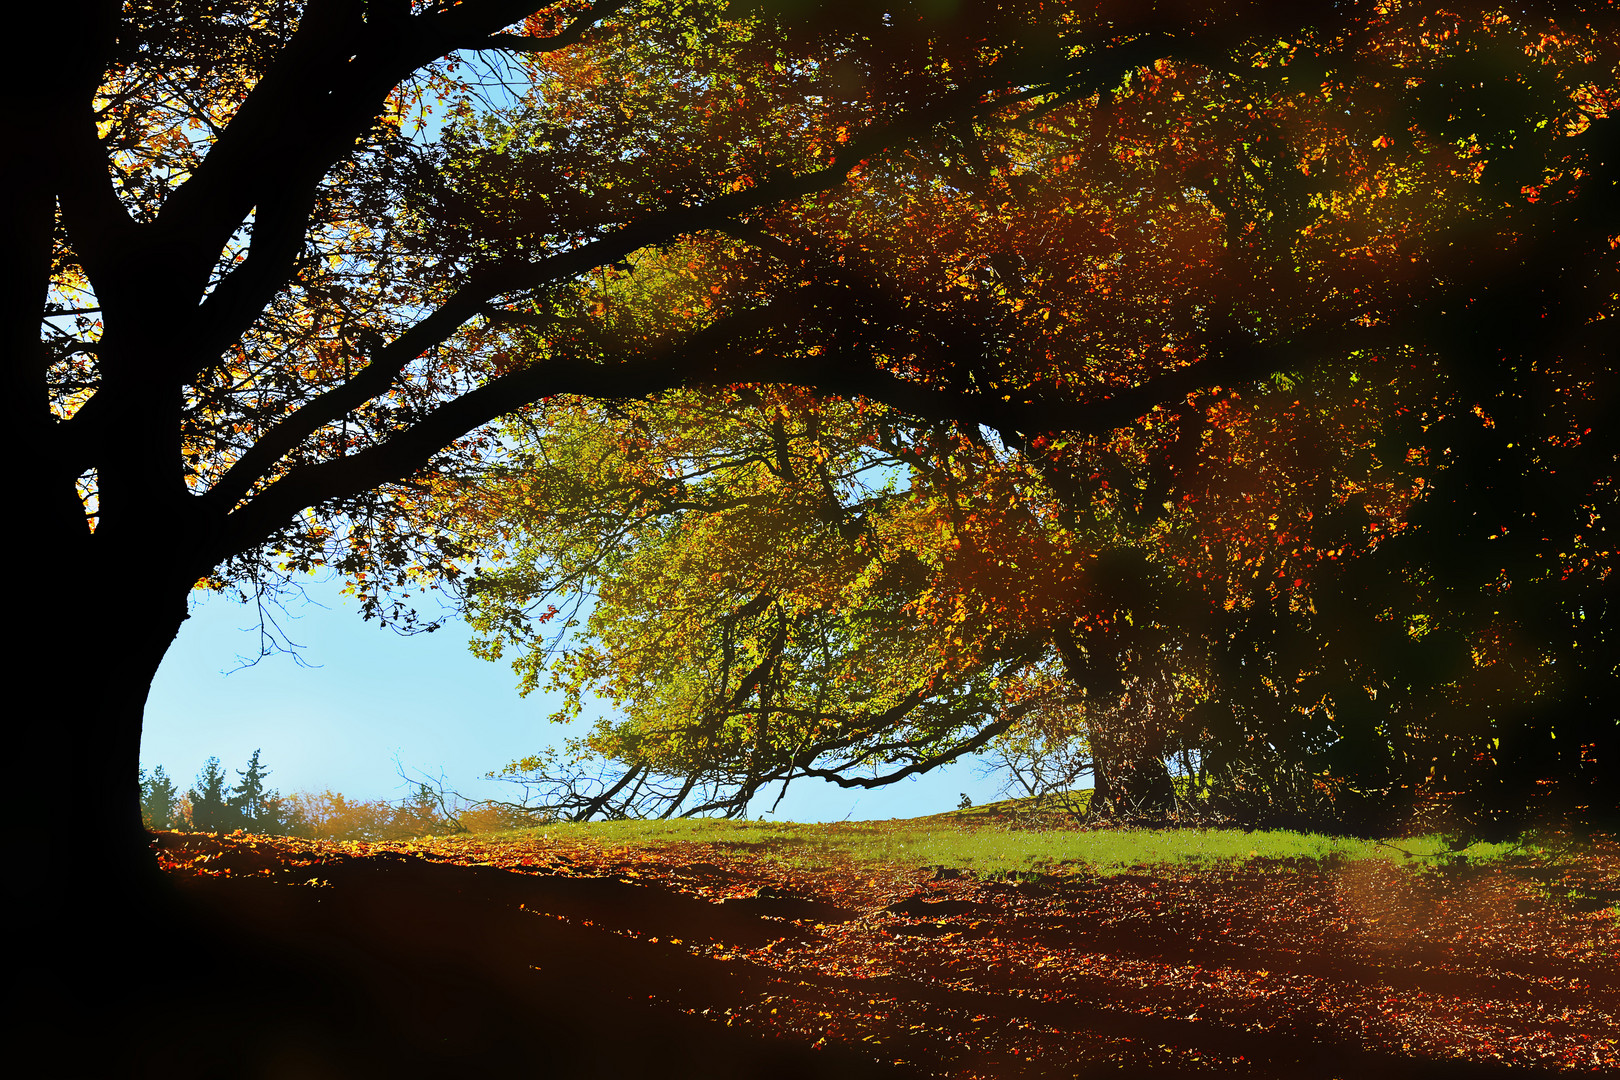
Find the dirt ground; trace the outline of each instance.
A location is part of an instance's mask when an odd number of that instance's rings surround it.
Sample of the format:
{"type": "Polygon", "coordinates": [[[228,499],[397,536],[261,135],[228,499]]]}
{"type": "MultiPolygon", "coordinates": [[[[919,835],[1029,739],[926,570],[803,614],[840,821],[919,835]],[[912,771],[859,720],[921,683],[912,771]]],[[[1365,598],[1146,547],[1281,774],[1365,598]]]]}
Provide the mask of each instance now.
{"type": "Polygon", "coordinates": [[[1419,872],[1378,861],[1331,864],[1254,861],[1228,867],[986,881],[947,868],[792,864],[759,847],[714,844],[627,848],[454,838],[411,844],[330,844],[262,837],[159,834],[154,843],[197,932],[187,962],[198,977],[155,984],[134,1049],[144,1075],[171,1077],[477,1076],[858,1078],[867,1076],[1036,1077],[1226,1074],[1262,1077],[1470,1077],[1547,1070],[1570,1074],[1620,1071],[1620,846],[1611,845],[1553,867],[1522,861],[1419,872]]]}

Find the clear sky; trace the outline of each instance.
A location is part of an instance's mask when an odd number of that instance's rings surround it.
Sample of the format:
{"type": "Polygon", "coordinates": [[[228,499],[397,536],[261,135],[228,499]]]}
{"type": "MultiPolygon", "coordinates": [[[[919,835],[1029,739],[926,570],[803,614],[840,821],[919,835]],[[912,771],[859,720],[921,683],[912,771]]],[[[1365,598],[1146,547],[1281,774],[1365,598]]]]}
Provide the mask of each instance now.
{"type": "MultiPolygon", "coordinates": [[[[508,785],[482,780],[484,773],[559,741],[568,730],[544,722],[556,705],[539,694],[519,698],[514,674],[505,662],[490,663],[471,656],[466,625],[454,621],[432,634],[403,637],[364,620],[336,582],[309,585],[310,603],[283,613],[270,609],[289,638],[300,645],[301,664],[288,655],[270,655],[243,669],[240,658],[258,655],[258,611],[223,597],[200,595],[153,683],[143,730],[142,763],[148,770],[160,764],[184,791],[209,756],[218,756],[232,779],[256,747],[271,773],[268,783],[282,793],[330,788],[352,798],[396,798],[408,791],[395,767],[446,779],[446,785],[470,796],[514,797],[508,785]]],[[[807,821],[907,817],[953,809],[964,792],[978,804],[999,798],[1000,777],[983,777],[978,762],[964,762],[921,778],[869,792],[843,790],[823,781],[796,781],[773,818],[807,821]]],[[[751,807],[751,817],[767,812],[775,793],[751,807]]]]}

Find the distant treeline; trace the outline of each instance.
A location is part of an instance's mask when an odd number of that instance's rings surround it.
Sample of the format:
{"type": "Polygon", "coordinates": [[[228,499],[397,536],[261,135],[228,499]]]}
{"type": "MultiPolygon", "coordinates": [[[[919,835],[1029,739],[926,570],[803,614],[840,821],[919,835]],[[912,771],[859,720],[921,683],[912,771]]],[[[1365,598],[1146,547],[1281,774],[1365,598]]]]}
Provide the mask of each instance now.
{"type": "Polygon", "coordinates": [[[534,823],[520,811],[498,804],[464,800],[424,782],[410,795],[397,801],[351,799],[330,789],[284,795],[266,785],[270,771],[263,766],[256,748],[233,785],[217,757],[209,757],[192,786],[183,793],[161,765],[140,774],[142,816],[145,826],[152,831],[170,830],[219,833],[242,832],[333,840],[394,840],[426,835],[489,831],[534,823]]]}

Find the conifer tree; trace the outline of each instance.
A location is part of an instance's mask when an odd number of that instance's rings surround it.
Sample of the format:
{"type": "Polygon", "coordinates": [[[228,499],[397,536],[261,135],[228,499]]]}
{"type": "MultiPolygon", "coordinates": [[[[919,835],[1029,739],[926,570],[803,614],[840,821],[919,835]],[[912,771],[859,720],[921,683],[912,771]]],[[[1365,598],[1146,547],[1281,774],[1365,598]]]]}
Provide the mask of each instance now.
{"type": "Polygon", "coordinates": [[[192,809],[190,826],[193,831],[228,832],[238,827],[238,817],[234,803],[228,794],[226,775],[217,757],[210,757],[199,774],[195,786],[188,791],[192,809]]]}
{"type": "Polygon", "coordinates": [[[141,802],[143,823],[151,831],[175,828],[178,799],[178,788],[167,775],[162,765],[157,765],[149,776],[143,768],[140,774],[141,802]]]}
{"type": "Polygon", "coordinates": [[[232,790],[229,805],[234,815],[237,826],[256,833],[286,833],[289,825],[288,809],[278,791],[266,789],[264,781],[271,771],[262,767],[260,760],[261,749],[256,749],[251,756],[246,770],[238,770],[240,781],[232,790]]]}

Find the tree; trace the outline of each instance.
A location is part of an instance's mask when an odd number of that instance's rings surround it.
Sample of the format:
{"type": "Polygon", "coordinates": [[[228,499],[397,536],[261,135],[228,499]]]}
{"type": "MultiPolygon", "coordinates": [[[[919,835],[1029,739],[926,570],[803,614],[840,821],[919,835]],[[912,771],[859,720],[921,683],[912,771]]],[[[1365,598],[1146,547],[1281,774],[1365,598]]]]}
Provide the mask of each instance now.
{"type": "Polygon", "coordinates": [[[167,775],[162,765],[157,765],[149,776],[143,768],[140,773],[142,822],[146,828],[154,831],[174,828],[178,823],[178,791],[176,785],[167,775]]]}
{"type": "Polygon", "coordinates": [[[716,812],[741,814],[756,793],[799,777],[821,777],[846,786],[875,787],[922,772],[986,744],[1030,707],[1011,692],[1038,658],[1038,645],[1000,629],[990,641],[975,620],[918,618],[952,535],[939,529],[936,492],[900,490],[893,475],[903,460],[861,439],[885,412],[859,403],[827,402],[783,387],[671,394],[648,406],[625,404],[610,411],[556,404],[528,441],[536,456],[513,477],[494,476],[474,493],[459,495],[469,538],[480,521],[489,535],[522,536],[508,573],[481,573],[470,585],[473,624],[488,635],[481,649],[492,658],[513,642],[525,646],[517,663],[531,689],[575,623],[534,633],[531,612],[546,626],[558,615],[549,593],[593,596],[588,638],[568,641],[553,682],[568,694],[562,717],[578,715],[582,694],[592,690],[624,705],[625,723],[603,726],[570,752],[621,762],[633,776],[549,775],[538,757],[509,770],[552,788],[545,810],[574,817],[716,812]]]}
{"type": "MultiPolygon", "coordinates": [[[[128,785],[86,802],[78,825],[142,867],[136,775],[144,693],[199,581],[253,591],[321,565],[350,575],[372,614],[406,619],[411,591],[459,574],[462,546],[432,495],[503,449],[486,425],[530,403],[571,395],[624,401],[678,389],[780,380],[942,425],[934,460],[975,460],[981,424],[1022,455],[1075,515],[1098,507],[1104,531],[1137,526],[1136,550],[1225,557],[1235,630],[1214,634],[1210,669],[1239,688],[1226,723],[1244,739],[1290,730],[1303,705],[1280,641],[1308,604],[1286,572],[1345,549],[1388,552],[1364,571],[1374,583],[1402,582],[1410,611],[1371,611],[1364,592],[1327,584],[1348,625],[1434,641],[1446,658],[1487,656],[1466,678],[1406,684],[1400,730],[1462,728],[1454,767],[1511,779],[1505,761],[1534,759],[1567,776],[1603,776],[1580,762],[1614,758],[1609,599],[1607,357],[1599,324],[1611,308],[1613,16],[1600,5],[1521,15],[1368,5],[1184,4],[1171,16],[1123,2],[1073,11],[1020,0],[883,8],[534,1],[101,3],[83,9],[71,46],[23,56],[4,286],[8,425],[19,458],[15,566],[49,553],[67,572],[24,575],[22,670],[48,694],[72,693],[71,718],[24,733],[36,760],[62,760],[93,744],[125,764],[128,785]],[[1222,528],[1218,505],[1193,503],[1156,534],[1162,472],[1208,492],[1284,455],[1264,441],[1294,399],[1266,396],[1279,373],[1366,423],[1343,476],[1300,457],[1275,475],[1305,485],[1297,499],[1272,490],[1284,544],[1222,528]],[[623,323],[605,283],[652,256],[682,253],[658,280],[687,299],[652,325],[623,323]],[[1530,723],[1508,685],[1523,671],[1552,672],[1530,723]],[[453,120],[436,142],[413,125],[431,107],[453,120]],[[500,69],[483,90],[451,54],[500,69]],[[1479,513],[1523,505],[1485,534],[1479,513]],[[1487,722],[1451,708],[1483,694],[1487,722]],[[1404,403],[1375,412],[1366,386],[1404,403]],[[1422,512],[1399,512],[1423,479],[1422,512]],[[1222,457],[1205,436],[1249,448],[1222,457]]],[[[1341,653],[1316,697],[1369,739],[1390,728],[1373,671],[1341,653]]],[[[1154,597],[1086,622],[1082,675],[1154,597]]],[[[966,610],[1016,598],[988,565],[959,591],[966,610]]],[[[1374,784],[1378,755],[1345,758],[1374,784]]],[[[1345,642],[1324,619],[1314,640],[1345,642]]]]}
{"type": "Polygon", "coordinates": [[[239,827],[251,832],[276,834],[289,832],[295,824],[292,810],[278,792],[266,788],[264,782],[270,771],[262,767],[259,762],[260,750],[256,749],[248,761],[246,770],[238,770],[239,782],[232,788],[228,803],[239,827]]]}
{"type": "Polygon", "coordinates": [[[893,555],[848,552],[899,506],[928,492],[945,550],[888,604],[914,621],[876,632],[892,654],[866,675],[933,688],[996,675],[1014,640],[1019,664],[1060,664],[1081,695],[1106,807],[1164,807],[1174,798],[1165,760],[1191,754],[1233,807],[1300,813],[1329,800],[1343,820],[1378,829],[1442,795],[1476,828],[1512,828],[1546,783],[1578,814],[1614,813],[1620,788],[1598,764],[1620,753],[1611,631],[1613,452],[1605,432],[1614,372],[1604,327],[1615,307],[1614,20],[1598,9],[1527,15],[1404,7],[1398,12],[1346,8],[1271,42],[1166,55],[1107,95],[1061,97],[872,163],[848,197],[809,200],[603,271],[593,304],[602,334],[622,349],[662,340],[697,341],[721,358],[795,355],[794,379],[866,406],[868,423],[827,449],[811,431],[824,413],[740,386],[726,409],[767,401],[780,419],[716,431],[713,404],[669,392],[644,409],[539,410],[511,433],[537,460],[471,512],[518,532],[512,565],[471,585],[488,650],[520,645],[525,679],[560,656],[562,684],[602,688],[627,711],[577,746],[553,797],[570,812],[659,812],[731,809],[769,779],[808,775],[823,750],[884,748],[911,763],[947,760],[1002,719],[991,699],[979,698],[925,749],[890,710],[877,725],[776,696],[777,672],[801,695],[825,694],[873,641],[814,624],[855,611],[848,584],[893,555]],[[855,461],[895,461],[914,471],[911,488],[876,496],[783,481],[799,439],[845,484],[855,461]],[[595,643],[559,653],[552,598],[590,593],[595,643]],[[815,742],[781,719],[832,715],[851,743],[815,742]],[[914,646],[933,637],[962,647],[945,683],[914,646]],[[814,665],[794,653],[804,639],[831,643],[814,665]],[[876,373],[841,367],[850,356],[878,361],[876,373]]]}
{"type": "MultiPolygon", "coordinates": [[[[1169,50],[1241,39],[1249,23],[1194,14],[1172,33],[1132,18],[1058,25],[1037,6],[974,4],[936,20],[923,8],[841,15],[649,3],[362,3],[334,0],[159,4],[103,2],[85,8],[68,55],[23,58],[16,170],[25,188],[10,205],[5,287],[8,431],[15,433],[27,536],[12,531],[17,566],[47,550],[70,572],[28,576],[23,609],[35,626],[18,667],[54,694],[75,688],[72,721],[26,733],[41,760],[93,743],[127,764],[130,786],[84,804],[81,826],[133,854],[140,713],[148,685],[199,580],[254,590],[316,566],[331,565],[355,579],[371,613],[391,615],[377,586],[453,573],[456,538],[418,514],[424,482],[496,450],[482,426],[522,404],[568,392],[617,398],[759,374],[789,354],[719,356],[701,337],[622,351],[597,334],[589,275],[648,249],[747,225],[764,210],[844,187],[861,168],[906,145],[1041,99],[1089,94],[1169,50]],[[512,107],[485,106],[452,54],[493,64],[538,88],[512,107]],[[464,121],[444,146],[428,145],[411,124],[432,106],[464,121]],[[477,120],[504,112],[526,119],[521,141],[477,120]],[[139,615],[95,613],[136,587],[139,615]]],[[[852,358],[804,378],[842,392],[864,383],[907,399],[952,400],[946,391],[914,387],[879,363],[852,358]]],[[[730,338],[783,312],[740,308],[703,325],[704,335],[730,338]]]]}
{"type": "Polygon", "coordinates": [[[186,793],[191,809],[189,828],[194,831],[221,833],[232,831],[241,826],[241,815],[231,796],[227,777],[217,757],[210,757],[199,774],[195,785],[186,793]]]}

